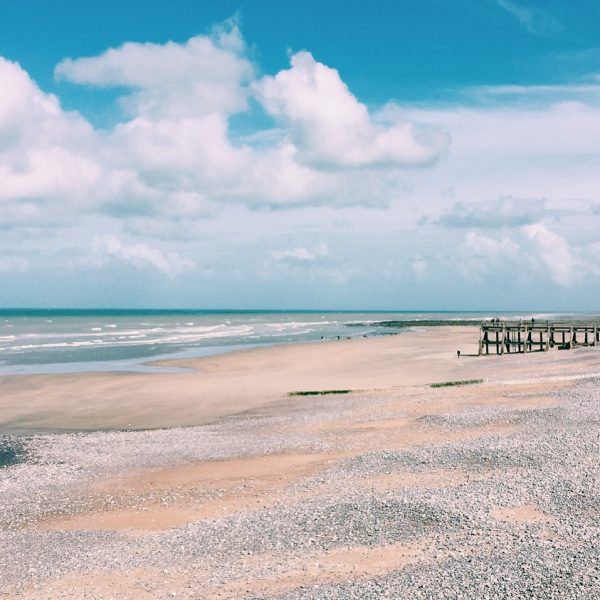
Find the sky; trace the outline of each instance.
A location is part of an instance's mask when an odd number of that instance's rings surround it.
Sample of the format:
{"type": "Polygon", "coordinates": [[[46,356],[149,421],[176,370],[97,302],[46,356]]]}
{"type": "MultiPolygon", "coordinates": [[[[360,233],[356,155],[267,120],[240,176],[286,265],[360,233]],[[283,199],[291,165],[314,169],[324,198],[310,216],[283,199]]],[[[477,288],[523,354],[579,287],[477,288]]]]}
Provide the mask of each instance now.
{"type": "Polygon", "coordinates": [[[0,307],[66,307],[405,310],[599,310],[600,275],[600,0],[422,0],[334,1],[244,0],[236,1],[77,0],[0,0],[0,307]]]}

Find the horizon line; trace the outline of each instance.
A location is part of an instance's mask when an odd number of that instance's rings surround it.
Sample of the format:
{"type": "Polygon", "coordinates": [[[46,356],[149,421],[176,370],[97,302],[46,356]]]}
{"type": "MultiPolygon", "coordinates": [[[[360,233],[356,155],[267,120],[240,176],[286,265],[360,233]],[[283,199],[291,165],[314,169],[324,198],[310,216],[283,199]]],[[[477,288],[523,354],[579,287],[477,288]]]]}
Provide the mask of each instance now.
{"type": "Polygon", "coordinates": [[[46,312],[55,311],[59,312],[70,311],[78,312],[89,311],[95,311],[99,312],[106,311],[134,312],[139,311],[170,312],[190,312],[194,311],[201,312],[367,312],[430,313],[471,313],[494,312],[527,312],[550,313],[567,313],[571,312],[586,313],[593,313],[593,310],[568,310],[531,308],[525,309],[492,308],[472,309],[447,309],[415,308],[411,309],[377,308],[358,308],[354,309],[344,308],[235,308],[169,307],[67,307],[23,307],[12,306],[8,307],[0,307],[0,311],[13,312],[17,311],[28,312],[46,312]]]}

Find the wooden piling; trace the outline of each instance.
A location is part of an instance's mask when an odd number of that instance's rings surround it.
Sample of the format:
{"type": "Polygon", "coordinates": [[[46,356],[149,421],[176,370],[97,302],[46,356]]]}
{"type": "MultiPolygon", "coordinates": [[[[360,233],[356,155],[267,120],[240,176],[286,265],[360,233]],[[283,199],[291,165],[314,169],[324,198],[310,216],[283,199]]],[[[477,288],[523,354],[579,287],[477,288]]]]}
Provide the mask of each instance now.
{"type": "Polygon", "coordinates": [[[498,355],[515,353],[544,352],[556,347],[560,349],[571,349],[577,346],[593,346],[600,345],[600,321],[502,321],[495,320],[481,323],[478,355],[494,353],[498,355]]]}

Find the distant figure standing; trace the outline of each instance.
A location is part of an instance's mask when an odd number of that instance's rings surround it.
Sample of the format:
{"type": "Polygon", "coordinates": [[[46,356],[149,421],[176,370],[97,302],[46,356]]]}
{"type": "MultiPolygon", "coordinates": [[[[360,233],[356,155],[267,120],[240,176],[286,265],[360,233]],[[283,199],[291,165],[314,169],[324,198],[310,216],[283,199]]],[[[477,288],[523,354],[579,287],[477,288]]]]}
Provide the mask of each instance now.
{"type": "Polygon", "coordinates": [[[461,351],[459,350],[457,350],[457,358],[460,358],[461,351]]]}

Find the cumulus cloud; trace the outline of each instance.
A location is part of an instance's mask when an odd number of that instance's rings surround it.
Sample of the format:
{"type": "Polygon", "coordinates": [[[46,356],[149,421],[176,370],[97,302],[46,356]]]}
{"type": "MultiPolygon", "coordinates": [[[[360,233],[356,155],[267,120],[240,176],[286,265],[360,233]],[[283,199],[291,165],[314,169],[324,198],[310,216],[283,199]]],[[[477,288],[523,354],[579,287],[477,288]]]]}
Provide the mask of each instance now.
{"type": "Polygon", "coordinates": [[[126,87],[131,91],[121,99],[128,118],[103,137],[103,158],[111,173],[110,190],[105,192],[99,206],[115,217],[198,218],[210,215],[210,204],[234,198],[236,190],[247,180],[253,159],[249,149],[233,143],[228,130],[228,119],[232,114],[247,109],[247,84],[255,69],[246,56],[246,47],[235,20],[213,28],[211,35],[198,35],[183,43],[151,44],[129,43],[95,57],[63,60],[55,69],[58,78],[85,85],[126,87]]]}
{"type": "Polygon", "coordinates": [[[0,229],[68,223],[92,214],[103,214],[120,221],[126,230],[128,221],[192,221],[209,217],[225,205],[242,204],[254,209],[282,209],[309,205],[362,206],[388,206],[404,187],[396,168],[429,164],[444,153],[448,139],[433,126],[421,127],[397,114],[392,117],[370,112],[348,89],[336,70],[319,63],[307,51],[293,55],[291,67],[271,77],[257,78],[255,66],[235,20],[230,20],[205,35],[197,35],[182,43],[128,43],[95,56],[64,59],[54,69],[57,79],[85,86],[118,88],[125,111],[120,122],[108,130],[96,129],[78,113],[63,110],[57,97],[43,92],[19,65],[0,58],[0,219],[0,229]],[[279,123],[279,127],[261,127],[245,138],[232,134],[230,120],[234,114],[252,111],[248,99],[252,94],[279,123]]]}
{"type": "Polygon", "coordinates": [[[258,99],[269,113],[280,120],[289,128],[300,159],[311,164],[328,167],[360,167],[384,165],[411,166],[431,163],[446,150],[448,140],[445,136],[435,132],[419,129],[414,123],[399,120],[390,124],[377,123],[365,105],[358,101],[342,80],[338,71],[315,60],[309,52],[303,51],[292,55],[290,69],[281,71],[273,77],[267,76],[254,85],[258,99]]]}
{"type": "Polygon", "coordinates": [[[441,226],[460,228],[484,228],[488,229],[499,228],[513,228],[532,224],[542,219],[545,213],[545,207],[546,203],[544,199],[518,199],[510,197],[504,197],[491,202],[466,203],[462,202],[456,203],[438,218],[430,221],[441,226]]]}
{"type": "MultiPolygon", "coordinates": [[[[141,117],[115,127],[111,141],[114,146],[113,160],[119,165],[126,165],[135,175],[136,191],[134,198],[138,198],[136,212],[143,214],[157,214],[168,215],[178,218],[183,216],[194,217],[202,216],[207,212],[209,203],[216,203],[229,197],[246,174],[250,158],[246,149],[233,147],[228,138],[226,118],[216,113],[192,118],[151,120],[141,117]]],[[[126,211],[131,194],[122,194],[124,201],[120,202],[126,211]]]]}
{"type": "Polygon", "coordinates": [[[78,113],[64,112],[55,96],[43,93],[19,65],[0,57],[0,176],[0,224],[40,224],[47,218],[49,210],[45,203],[52,202],[51,208],[60,208],[61,204],[75,202],[88,197],[88,192],[101,180],[102,168],[96,156],[95,136],[92,128],[78,113]]]}
{"type": "Polygon", "coordinates": [[[329,255],[329,249],[326,243],[321,243],[310,249],[303,247],[298,247],[290,250],[274,251],[271,254],[272,258],[277,261],[298,262],[313,262],[326,257],[329,255]]]}
{"type": "Polygon", "coordinates": [[[55,68],[56,77],[75,83],[104,87],[124,86],[134,90],[121,101],[132,115],[156,118],[191,117],[215,112],[229,114],[243,110],[246,106],[246,96],[245,85],[253,75],[254,67],[245,56],[246,48],[235,19],[226,23],[214,28],[210,35],[197,35],[182,44],[170,41],[164,44],[146,43],[127,43],[119,48],[110,49],[98,56],[63,60],[55,68]]]}
{"type": "Polygon", "coordinates": [[[519,259],[521,252],[520,245],[508,236],[497,238],[470,231],[461,243],[459,249],[461,259],[460,270],[468,278],[474,275],[479,276],[490,272],[499,265],[505,267],[519,259]]]}
{"type": "Polygon", "coordinates": [[[537,257],[547,270],[555,283],[564,286],[570,286],[577,282],[580,278],[582,264],[580,259],[574,254],[568,241],[558,234],[552,231],[542,223],[537,223],[523,228],[523,232],[531,243],[537,257]]]}
{"type": "MultiPolygon", "coordinates": [[[[476,232],[469,232],[460,244],[459,253],[461,260],[460,271],[467,278],[486,276],[505,277],[512,273],[517,275],[539,271],[545,274],[554,283],[563,287],[571,287],[580,281],[582,268],[586,266],[593,272],[593,262],[585,258],[581,248],[574,249],[567,239],[549,228],[546,224],[539,222],[513,230],[510,235],[504,235],[500,237],[487,236],[476,232]]],[[[585,249],[585,255],[594,255],[591,247],[585,249]]]]}
{"type": "Polygon", "coordinates": [[[151,268],[163,273],[173,276],[195,268],[195,263],[191,260],[180,256],[174,252],[165,253],[159,250],[140,243],[128,245],[124,244],[119,238],[113,235],[103,235],[94,237],[92,245],[93,256],[100,265],[109,260],[117,260],[138,268],[151,268]]]}

